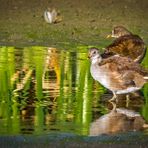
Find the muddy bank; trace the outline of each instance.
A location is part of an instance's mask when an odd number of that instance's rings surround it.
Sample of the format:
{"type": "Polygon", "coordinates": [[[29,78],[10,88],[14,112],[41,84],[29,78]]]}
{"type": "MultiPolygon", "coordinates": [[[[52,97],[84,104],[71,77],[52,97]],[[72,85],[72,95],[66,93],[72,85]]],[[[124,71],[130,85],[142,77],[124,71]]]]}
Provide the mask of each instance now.
{"type": "Polygon", "coordinates": [[[14,0],[16,1],[8,0],[1,0],[0,11],[0,45],[28,46],[29,45],[42,45],[47,46],[65,44],[67,45],[72,44],[95,45],[99,45],[106,44],[103,42],[109,42],[105,38],[108,33],[109,33],[113,26],[118,25],[123,25],[129,29],[133,32],[140,35],[144,40],[147,45],[148,39],[148,12],[148,1],[146,0],[138,1],[140,0],[125,0],[121,1],[117,0],[103,0],[74,0],[76,1],[66,0],[63,1],[59,0],[14,0]],[[60,13],[62,17],[62,21],[56,24],[50,24],[46,23],[43,17],[44,12],[48,7],[52,8],[56,8],[60,13]]]}

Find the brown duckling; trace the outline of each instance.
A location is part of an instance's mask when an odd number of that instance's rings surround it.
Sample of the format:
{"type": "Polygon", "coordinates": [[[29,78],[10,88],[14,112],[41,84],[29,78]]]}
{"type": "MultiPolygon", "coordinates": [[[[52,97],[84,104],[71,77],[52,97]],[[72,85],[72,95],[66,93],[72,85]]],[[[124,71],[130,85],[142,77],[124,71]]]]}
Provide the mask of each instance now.
{"type": "Polygon", "coordinates": [[[135,35],[133,34],[124,27],[122,26],[117,26],[112,30],[112,34],[107,36],[108,37],[112,37],[116,38],[110,45],[106,47],[104,53],[103,52],[102,57],[106,58],[107,57],[118,54],[122,56],[125,56],[130,58],[135,61],[133,62],[138,62],[140,63],[144,57],[146,52],[146,48],[144,43],[142,39],[137,35],[135,35]]]}
{"type": "Polygon", "coordinates": [[[116,94],[127,94],[131,92],[134,92],[141,89],[143,86],[148,80],[148,71],[144,70],[140,65],[129,58],[127,57],[123,57],[119,55],[114,55],[110,57],[106,58],[102,58],[102,57],[97,48],[92,48],[90,49],[89,50],[89,57],[91,62],[90,71],[93,78],[99,82],[105,87],[113,92],[113,96],[111,100],[111,101],[116,99],[116,94]]]}

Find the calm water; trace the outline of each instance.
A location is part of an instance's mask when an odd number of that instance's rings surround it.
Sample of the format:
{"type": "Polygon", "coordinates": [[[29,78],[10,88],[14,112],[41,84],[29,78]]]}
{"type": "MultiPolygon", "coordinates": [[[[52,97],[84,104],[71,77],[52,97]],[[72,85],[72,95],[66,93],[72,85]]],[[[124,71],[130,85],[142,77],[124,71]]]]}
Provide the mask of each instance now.
{"type": "MultiPolygon", "coordinates": [[[[120,132],[140,130],[147,126],[148,118],[148,85],[145,85],[138,93],[130,95],[130,102],[127,103],[124,95],[118,97],[117,107],[117,111],[112,111],[113,105],[107,101],[112,97],[112,94],[98,83],[93,80],[89,70],[90,64],[87,58],[87,47],[79,47],[75,49],[64,49],[66,50],[44,47],[28,47],[20,49],[21,48],[7,47],[0,47],[0,126],[0,135],[32,134],[36,134],[65,133],[70,133],[80,135],[99,135],[103,133],[118,133],[120,132]]],[[[143,66],[148,67],[148,57],[147,55],[143,62],[143,66]]],[[[148,134],[147,129],[144,128],[144,132],[148,134]]]]}

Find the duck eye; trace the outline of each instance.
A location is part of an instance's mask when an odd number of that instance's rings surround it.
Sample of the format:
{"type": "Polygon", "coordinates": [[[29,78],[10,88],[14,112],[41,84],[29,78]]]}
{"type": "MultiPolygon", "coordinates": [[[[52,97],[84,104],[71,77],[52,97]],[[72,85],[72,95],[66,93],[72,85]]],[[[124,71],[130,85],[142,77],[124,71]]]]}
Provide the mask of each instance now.
{"type": "Polygon", "coordinates": [[[93,54],[96,54],[96,51],[94,51],[93,54]]]}

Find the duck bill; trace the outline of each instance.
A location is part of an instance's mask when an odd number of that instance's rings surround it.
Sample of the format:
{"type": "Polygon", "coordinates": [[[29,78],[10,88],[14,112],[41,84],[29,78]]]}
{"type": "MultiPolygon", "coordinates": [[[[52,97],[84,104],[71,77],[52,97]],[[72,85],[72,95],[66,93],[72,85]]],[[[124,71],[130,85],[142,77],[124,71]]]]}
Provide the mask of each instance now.
{"type": "Polygon", "coordinates": [[[91,57],[89,54],[87,58],[90,59],[91,57]]]}
{"type": "Polygon", "coordinates": [[[110,34],[105,37],[107,38],[112,38],[112,34],[110,34]]]}

